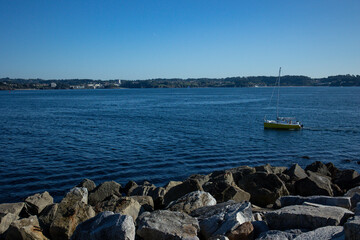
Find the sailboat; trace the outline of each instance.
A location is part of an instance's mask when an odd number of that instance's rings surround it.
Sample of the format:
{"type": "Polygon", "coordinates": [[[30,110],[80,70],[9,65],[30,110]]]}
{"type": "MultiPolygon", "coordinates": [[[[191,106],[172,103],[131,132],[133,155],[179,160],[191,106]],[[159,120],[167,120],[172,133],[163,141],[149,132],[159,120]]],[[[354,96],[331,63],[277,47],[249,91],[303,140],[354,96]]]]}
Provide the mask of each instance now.
{"type": "MultiPolygon", "coordinates": [[[[278,91],[277,105],[276,110],[276,119],[274,120],[268,120],[265,115],[264,119],[264,128],[267,129],[274,129],[293,130],[297,130],[302,129],[303,125],[293,117],[280,117],[279,114],[279,94],[281,70],[280,66],[279,72],[279,76],[277,82],[275,83],[275,87],[277,87],[278,91]]],[[[273,94],[272,93],[271,100],[273,96],[273,94]]]]}

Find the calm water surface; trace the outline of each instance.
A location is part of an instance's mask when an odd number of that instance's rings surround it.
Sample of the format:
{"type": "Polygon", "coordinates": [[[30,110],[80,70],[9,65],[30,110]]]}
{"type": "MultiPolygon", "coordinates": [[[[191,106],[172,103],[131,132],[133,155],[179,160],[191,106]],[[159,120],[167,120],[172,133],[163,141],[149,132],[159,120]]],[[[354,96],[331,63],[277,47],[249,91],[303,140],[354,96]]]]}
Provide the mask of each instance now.
{"type": "Polygon", "coordinates": [[[273,165],[288,166],[297,162],[303,167],[316,160],[327,162],[331,161],[339,167],[360,170],[360,125],[360,88],[282,88],[280,98],[280,116],[294,116],[303,121],[305,128],[301,131],[276,131],[263,129],[263,118],[266,113],[270,118],[275,112],[275,103],[269,104],[272,88],[177,89],[87,90],[23,91],[0,92],[0,202],[20,201],[26,196],[47,190],[58,200],[62,197],[64,193],[84,178],[90,178],[98,184],[104,181],[113,180],[123,184],[130,180],[140,181],[148,180],[157,185],[162,185],[171,180],[181,180],[194,173],[209,173],[215,170],[235,167],[241,165],[258,165],[269,163],[273,165]],[[309,155],[310,159],[302,158],[309,155]]]}

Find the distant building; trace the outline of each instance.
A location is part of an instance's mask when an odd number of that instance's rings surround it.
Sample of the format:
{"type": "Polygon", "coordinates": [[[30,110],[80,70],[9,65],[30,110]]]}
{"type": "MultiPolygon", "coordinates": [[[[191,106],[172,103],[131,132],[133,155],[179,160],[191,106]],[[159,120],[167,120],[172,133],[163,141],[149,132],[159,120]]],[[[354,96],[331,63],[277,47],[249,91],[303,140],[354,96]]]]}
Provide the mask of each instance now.
{"type": "Polygon", "coordinates": [[[118,80],[118,84],[121,85],[121,80],[118,80]]]}
{"type": "Polygon", "coordinates": [[[50,86],[52,88],[54,88],[58,85],[55,83],[51,83],[50,86]]]}

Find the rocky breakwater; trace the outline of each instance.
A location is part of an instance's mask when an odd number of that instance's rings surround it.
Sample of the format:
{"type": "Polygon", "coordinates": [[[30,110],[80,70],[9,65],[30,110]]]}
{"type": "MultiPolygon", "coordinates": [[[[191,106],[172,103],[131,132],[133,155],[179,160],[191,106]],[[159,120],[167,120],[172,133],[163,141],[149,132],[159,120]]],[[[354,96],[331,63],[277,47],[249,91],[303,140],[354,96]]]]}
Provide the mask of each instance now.
{"type": "Polygon", "coordinates": [[[23,202],[0,204],[0,239],[12,240],[23,239],[32,240],[47,239],[62,240],[70,239],[74,240],[141,239],[145,240],[180,239],[219,239],[360,239],[360,176],[356,171],[348,169],[342,170],[337,168],[331,163],[314,162],[304,169],[296,164],[289,168],[267,165],[255,167],[243,166],[222,171],[218,171],[205,175],[193,175],[182,181],[171,181],[163,187],[156,186],[146,181],[140,184],[130,181],[124,186],[113,181],[105,182],[97,186],[93,181],[86,179],[70,190],[59,203],[55,203],[48,192],[27,197],[23,202]]]}

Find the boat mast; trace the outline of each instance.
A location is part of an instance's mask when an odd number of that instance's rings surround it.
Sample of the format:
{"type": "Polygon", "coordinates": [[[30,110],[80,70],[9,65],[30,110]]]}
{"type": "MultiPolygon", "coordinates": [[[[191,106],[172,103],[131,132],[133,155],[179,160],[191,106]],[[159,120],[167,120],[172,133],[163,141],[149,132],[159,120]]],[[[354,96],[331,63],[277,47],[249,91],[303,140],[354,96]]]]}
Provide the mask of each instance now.
{"type": "Polygon", "coordinates": [[[277,105],[276,110],[277,108],[277,120],[279,117],[278,111],[279,103],[279,98],[280,84],[280,80],[281,70],[281,66],[279,69],[278,85],[278,92],[277,105]]]}

